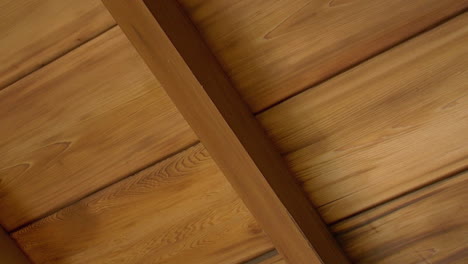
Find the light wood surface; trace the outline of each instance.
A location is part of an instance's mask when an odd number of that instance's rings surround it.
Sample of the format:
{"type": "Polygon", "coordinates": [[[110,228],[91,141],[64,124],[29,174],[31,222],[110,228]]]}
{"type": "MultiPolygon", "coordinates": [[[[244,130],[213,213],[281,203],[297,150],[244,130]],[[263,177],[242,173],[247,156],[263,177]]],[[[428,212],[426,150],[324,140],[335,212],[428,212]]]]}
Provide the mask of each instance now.
{"type": "Polygon", "coordinates": [[[0,227],[0,263],[11,264],[31,264],[31,263],[24,253],[23,253],[15,243],[4,230],[0,227]]]}
{"type": "Polygon", "coordinates": [[[217,56],[235,85],[255,113],[333,75],[403,40],[468,7],[468,0],[289,0],[180,0],[217,56]]]}
{"type": "Polygon", "coordinates": [[[405,196],[345,221],[333,227],[340,240],[355,263],[432,263],[463,264],[468,263],[468,212],[467,208],[468,198],[468,172],[459,175],[405,196]]]}
{"type": "Polygon", "coordinates": [[[197,142],[197,138],[183,119],[118,27],[117,27],[44,67],[0,92],[0,224],[9,231],[61,208],[101,188],[148,166],[164,157],[197,142]]]}
{"type": "Polygon", "coordinates": [[[175,264],[186,263],[209,264],[226,264],[239,263],[272,249],[271,243],[221,173],[204,148],[200,144],[148,168],[23,229],[12,234],[13,237],[36,264],[49,263],[156,263],[175,264]]]}
{"type": "Polygon", "coordinates": [[[399,195],[452,174],[468,165],[468,66],[468,14],[464,14],[431,31],[397,47],[317,87],[311,89],[263,113],[259,118],[273,140],[285,156],[291,168],[326,221],[330,223],[359,212],[399,195]]]}
{"type": "MultiPolygon", "coordinates": [[[[272,249],[271,243],[227,182],[202,146],[193,147],[116,184],[100,189],[152,164],[158,160],[196,143],[197,139],[120,31],[115,28],[0,92],[0,224],[11,230],[65,207],[58,212],[15,233],[15,237],[37,263],[240,263],[272,249]],[[80,198],[98,192],[77,203],[80,198]]],[[[467,166],[468,135],[467,14],[454,20],[257,116],[328,223],[332,223],[419,187],[442,179],[467,166]]],[[[372,1],[368,0],[340,1],[297,0],[277,1],[180,0],[252,110],[260,111],[466,8],[468,0],[372,1]]],[[[468,238],[466,204],[467,174],[461,174],[333,225],[333,229],[354,263],[466,263],[468,238]]],[[[35,70],[112,27],[115,23],[98,1],[0,1],[4,22],[0,29],[0,88],[35,70]]],[[[262,171],[281,173],[258,149],[248,147],[260,144],[249,135],[238,133],[239,141],[227,139],[210,148],[220,153],[240,141],[248,146],[230,155],[251,154],[254,166],[266,164],[262,171]]],[[[270,181],[270,186],[286,188],[280,199],[299,215],[299,225],[308,221],[299,214],[304,200],[293,208],[295,198],[287,197],[292,186],[270,181]]],[[[258,199],[261,206],[275,209],[263,195],[241,193],[247,200],[258,199]]],[[[217,108],[229,121],[233,113],[221,107],[233,103],[213,100],[217,108]]],[[[249,178],[231,179],[238,190],[252,184],[249,178]]],[[[246,176],[241,165],[221,163],[224,168],[246,176]]],[[[282,256],[274,256],[261,264],[286,264],[282,256]]],[[[252,120],[238,119],[230,129],[243,128],[252,120]]],[[[270,227],[277,236],[291,236],[285,229],[270,227]]],[[[201,125],[216,127],[216,120],[205,117],[201,125]]],[[[198,79],[203,73],[198,67],[190,68],[198,79]]],[[[199,44],[187,41],[180,52],[199,44]]],[[[211,71],[220,86],[226,85],[216,75],[219,70],[211,71]]],[[[277,243],[293,247],[297,245],[286,240],[277,243]]],[[[218,136],[214,133],[204,137],[209,142],[218,136]]],[[[0,234],[0,263],[4,253],[0,234]]],[[[189,109],[184,113],[196,116],[196,110],[189,109]]],[[[263,219],[276,219],[266,211],[263,219]]],[[[204,84],[211,81],[203,78],[197,80],[204,84]]],[[[190,64],[197,55],[185,61],[190,64]]],[[[206,100],[201,106],[212,105],[206,100]]],[[[269,186],[264,182],[255,187],[269,186]]]]}
{"type": "Polygon", "coordinates": [[[99,0],[0,0],[1,17],[0,30],[0,90],[8,85],[21,78],[85,42],[93,38],[116,24],[99,0]]]}
{"type": "Polygon", "coordinates": [[[270,237],[278,250],[284,255],[287,261],[298,264],[323,263],[347,263],[346,259],[323,223],[294,181],[278,152],[274,149],[257,122],[231,84],[196,30],[174,0],[151,1],[105,0],[105,4],[163,86],[180,111],[197,134],[234,188],[270,237]]]}

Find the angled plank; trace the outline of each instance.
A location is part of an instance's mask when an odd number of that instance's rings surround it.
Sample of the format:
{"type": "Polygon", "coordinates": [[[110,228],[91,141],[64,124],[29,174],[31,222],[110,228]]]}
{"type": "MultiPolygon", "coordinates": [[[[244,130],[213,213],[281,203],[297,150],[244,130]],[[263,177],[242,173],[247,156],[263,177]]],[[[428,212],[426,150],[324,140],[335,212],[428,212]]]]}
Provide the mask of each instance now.
{"type": "Polygon", "coordinates": [[[344,247],[355,263],[370,263],[374,264],[387,263],[440,263],[461,264],[468,263],[468,211],[466,207],[468,200],[468,173],[466,172],[453,177],[418,191],[409,194],[352,218],[334,225],[333,229],[344,247]]]}
{"type": "Polygon", "coordinates": [[[279,154],[268,140],[263,131],[225,75],[218,63],[199,35],[196,29],[175,0],[149,1],[110,0],[104,2],[110,11],[179,109],[245,203],[271,238],[275,245],[288,261],[299,264],[312,263],[347,263],[346,259],[323,223],[293,179],[279,154]]]}
{"type": "Polygon", "coordinates": [[[220,264],[240,263],[266,251],[271,250],[272,244],[238,197],[201,144],[198,144],[94,194],[54,214],[12,234],[12,236],[36,264],[82,263],[154,263],[177,264],[181,263],[220,264]]]}
{"type": "Polygon", "coordinates": [[[194,134],[118,27],[117,27],[10,86],[0,91],[0,224],[9,231],[44,216],[85,196],[192,144],[198,140],[194,134]]]}
{"type": "Polygon", "coordinates": [[[468,124],[467,120],[468,106],[468,16],[466,13],[442,25],[362,64],[265,112],[258,117],[270,136],[285,156],[290,166],[324,219],[330,223],[354,214],[412,190],[452,174],[468,165],[468,124]]]}
{"type": "Polygon", "coordinates": [[[1,227],[0,229],[0,259],[2,263],[15,264],[31,264],[31,263],[24,253],[21,250],[9,236],[1,227]]]}
{"type": "Polygon", "coordinates": [[[64,0],[0,0],[0,14],[1,18],[0,29],[0,90],[24,76],[66,53],[72,49],[91,39],[115,25],[113,20],[99,0],[82,0],[78,1],[64,0]]]}
{"type": "Polygon", "coordinates": [[[468,7],[468,0],[297,0],[235,0],[179,0],[182,4],[221,63],[236,87],[254,112],[260,111],[332,76],[436,24],[461,12],[468,7]]]}

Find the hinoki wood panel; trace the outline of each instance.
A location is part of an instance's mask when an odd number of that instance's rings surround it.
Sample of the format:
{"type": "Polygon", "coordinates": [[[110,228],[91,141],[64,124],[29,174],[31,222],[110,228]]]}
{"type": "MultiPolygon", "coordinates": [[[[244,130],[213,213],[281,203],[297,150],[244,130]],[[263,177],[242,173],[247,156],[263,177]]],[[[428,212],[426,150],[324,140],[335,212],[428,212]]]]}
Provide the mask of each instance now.
{"type": "Polygon", "coordinates": [[[86,198],[70,206],[17,232],[12,235],[36,264],[113,263],[156,263],[175,264],[186,263],[209,264],[224,264],[241,263],[272,249],[271,243],[212,160],[202,145],[198,145],[169,158],[86,198]]]}
{"type": "Polygon", "coordinates": [[[358,63],[375,54],[398,43],[467,8],[468,0],[302,0],[180,0],[233,82],[253,111],[257,112],[270,106],[358,63]]]}
{"type": "Polygon", "coordinates": [[[46,215],[122,178],[146,167],[166,156],[197,142],[196,137],[118,27],[106,33],[1,91],[0,96],[0,224],[9,231],[46,215]]]}
{"type": "Polygon", "coordinates": [[[0,0],[0,13],[1,17],[0,30],[0,90],[44,65],[68,52],[72,49],[95,37],[115,24],[112,18],[99,0],[0,0]]]}
{"type": "Polygon", "coordinates": [[[369,211],[335,225],[333,228],[339,239],[353,261],[358,264],[403,263],[432,263],[463,264],[468,263],[468,211],[466,207],[468,200],[468,174],[466,172],[407,195],[369,211]]]}
{"type": "Polygon", "coordinates": [[[445,177],[468,166],[468,124],[467,120],[468,106],[468,14],[464,14],[359,66],[297,96],[257,116],[284,155],[295,174],[326,221],[330,223],[354,214],[409,191],[445,177]]]}

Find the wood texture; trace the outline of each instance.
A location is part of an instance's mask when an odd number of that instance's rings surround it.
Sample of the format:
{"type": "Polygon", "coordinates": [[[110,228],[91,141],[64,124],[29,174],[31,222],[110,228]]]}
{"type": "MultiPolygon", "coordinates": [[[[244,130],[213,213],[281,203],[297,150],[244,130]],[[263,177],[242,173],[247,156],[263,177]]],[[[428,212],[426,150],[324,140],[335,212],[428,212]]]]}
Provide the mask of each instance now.
{"type": "Polygon", "coordinates": [[[414,264],[418,263],[457,264],[468,263],[468,211],[466,207],[468,200],[468,172],[438,183],[390,202],[338,224],[333,229],[355,263],[401,263],[414,264]]]}
{"type": "Polygon", "coordinates": [[[52,212],[157,161],[194,143],[198,140],[120,30],[117,27],[104,34],[0,92],[0,202],[0,224],[10,231],[20,226],[52,212]]]}
{"type": "Polygon", "coordinates": [[[292,263],[348,263],[336,243],[289,173],[281,157],[268,140],[257,122],[231,84],[194,27],[174,0],[150,1],[108,0],[104,2],[112,14],[164,87],[171,98],[202,141],[235,189],[285,258],[292,263]]]}
{"type": "Polygon", "coordinates": [[[468,67],[468,14],[464,14],[441,26],[391,50],[321,85],[307,91],[261,114],[259,119],[273,140],[285,156],[291,168],[326,221],[330,223],[359,212],[416,188],[423,186],[460,170],[468,165],[468,67]]]}
{"type": "Polygon", "coordinates": [[[180,0],[218,58],[238,89],[253,111],[257,112],[305,89],[383,50],[392,46],[448,17],[452,16],[468,7],[468,0],[337,0],[237,0],[180,0]]]}
{"type": "Polygon", "coordinates": [[[29,260],[24,254],[17,246],[14,241],[10,238],[8,234],[4,232],[2,228],[0,228],[0,261],[1,263],[12,264],[32,264],[29,260]]]}
{"type": "Polygon", "coordinates": [[[171,264],[188,263],[207,264],[240,263],[266,251],[271,250],[271,243],[221,173],[204,148],[200,144],[121,181],[17,232],[12,235],[36,264],[47,263],[160,263],[171,264]]]}
{"type": "Polygon", "coordinates": [[[0,0],[1,15],[0,32],[0,90],[15,81],[68,52],[72,49],[93,38],[114,25],[115,23],[99,0],[82,0],[78,1],[68,0],[0,0]]]}

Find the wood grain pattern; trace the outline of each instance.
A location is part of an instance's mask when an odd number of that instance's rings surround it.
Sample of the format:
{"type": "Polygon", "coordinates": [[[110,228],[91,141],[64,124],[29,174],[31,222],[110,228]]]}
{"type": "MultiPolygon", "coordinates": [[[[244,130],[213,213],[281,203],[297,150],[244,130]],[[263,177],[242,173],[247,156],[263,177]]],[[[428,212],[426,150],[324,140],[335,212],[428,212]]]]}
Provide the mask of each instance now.
{"type": "Polygon", "coordinates": [[[240,263],[272,248],[271,243],[221,173],[202,145],[193,147],[121,181],[17,232],[13,233],[13,237],[36,264],[47,263],[160,263],[171,264],[188,263],[207,264],[240,263]]]}
{"type": "Polygon", "coordinates": [[[170,154],[178,151],[194,143],[198,140],[120,30],[116,27],[63,57],[0,92],[0,202],[0,224],[9,231],[34,220],[147,166],[170,154]]]}
{"type": "Polygon", "coordinates": [[[309,90],[261,114],[258,118],[282,152],[313,202],[327,222],[333,222],[456,172],[468,165],[468,54],[468,14],[464,14],[433,30],[395,48],[319,86],[309,90]]]}
{"type": "Polygon", "coordinates": [[[83,43],[93,38],[114,25],[115,23],[99,0],[82,0],[78,1],[70,0],[0,0],[0,12],[1,16],[0,31],[0,90],[15,81],[28,74],[83,43]]]}
{"type": "Polygon", "coordinates": [[[253,111],[257,112],[305,89],[421,31],[440,21],[457,13],[468,7],[468,0],[337,0],[273,0],[269,1],[259,0],[180,0],[218,58],[238,89],[253,111]]]}
{"type": "Polygon", "coordinates": [[[10,264],[31,264],[31,263],[24,253],[21,251],[15,243],[9,236],[1,227],[0,230],[0,261],[1,263],[10,264]]]}
{"type": "Polygon", "coordinates": [[[283,160],[266,136],[264,132],[226,76],[195,28],[176,1],[169,0],[153,1],[103,0],[106,6],[166,90],[168,94],[191,126],[242,199],[270,237],[275,246],[283,255],[287,261],[298,264],[325,263],[335,263],[344,264],[348,262],[333,238],[289,172],[283,160]]]}
{"type": "Polygon", "coordinates": [[[467,208],[468,198],[468,172],[438,183],[390,202],[335,225],[333,229],[355,263],[399,263],[414,264],[418,263],[449,264],[461,264],[468,263],[468,212],[467,208]]]}

